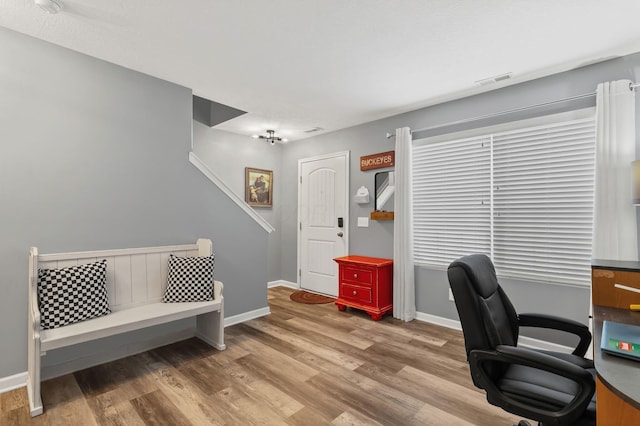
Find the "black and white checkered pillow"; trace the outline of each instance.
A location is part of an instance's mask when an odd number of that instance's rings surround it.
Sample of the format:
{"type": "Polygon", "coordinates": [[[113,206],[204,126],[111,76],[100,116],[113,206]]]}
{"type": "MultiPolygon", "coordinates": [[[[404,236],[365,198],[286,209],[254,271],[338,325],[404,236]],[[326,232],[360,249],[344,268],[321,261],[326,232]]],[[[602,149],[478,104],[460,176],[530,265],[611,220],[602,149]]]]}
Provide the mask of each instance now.
{"type": "Polygon", "coordinates": [[[209,301],[214,299],[213,291],[214,269],[214,255],[203,257],[178,257],[171,254],[168,263],[168,284],[162,301],[166,303],[179,302],[186,302],[209,301]]]}
{"type": "Polygon", "coordinates": [[[106,259],[98,262],[59,269],[39,269],[38,274],[38,289],[41,317],[41,329],[52,329],[84,320],[105,315],[111,312],[108,301],[106,287],[106,259]]]}

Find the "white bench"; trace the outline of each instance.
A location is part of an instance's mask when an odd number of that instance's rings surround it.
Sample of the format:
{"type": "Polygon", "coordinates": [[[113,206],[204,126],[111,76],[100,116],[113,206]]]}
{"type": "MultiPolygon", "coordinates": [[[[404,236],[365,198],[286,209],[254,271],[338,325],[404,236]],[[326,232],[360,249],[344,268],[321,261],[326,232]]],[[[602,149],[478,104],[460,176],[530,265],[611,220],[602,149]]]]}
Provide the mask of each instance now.
{"type": "Polygon", "coordinates": [[[167,284],[168,260],[170,253],[179,256],[208,256],[212,254],[212,242],[207,239],[198,239],[196,244],[69,253],[39,254],[37,248],[31,247],[29,258],[29,270],[28,381],[27,386],[31,415],[36,416],[43,412],[40,390],[41,358],[46,351],[186,318],[197,316],[195,336],[221,351],[225,349],[224,338],[223,283],[214,280],[214,300],[205,302],[165,303],[161,302],[167,284]],[[38,269],[61,268],[107,259],[106,282],[111,314],[52,329],[42,330],[40,326],[40,315],[38,299],[38,269]]]}

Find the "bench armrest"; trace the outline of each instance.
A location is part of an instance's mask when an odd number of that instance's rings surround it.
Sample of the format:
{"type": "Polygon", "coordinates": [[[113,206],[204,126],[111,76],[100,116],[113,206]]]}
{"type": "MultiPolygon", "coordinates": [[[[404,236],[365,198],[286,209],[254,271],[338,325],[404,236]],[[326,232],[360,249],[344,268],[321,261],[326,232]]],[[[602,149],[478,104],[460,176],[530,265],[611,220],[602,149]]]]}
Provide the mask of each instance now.
{"type": "Polygon", "coordinates": [[[214,300],[219,300],[222,298],[223,294],[223,290],[224,284],[220,281],[214,280],[214,300]]]}

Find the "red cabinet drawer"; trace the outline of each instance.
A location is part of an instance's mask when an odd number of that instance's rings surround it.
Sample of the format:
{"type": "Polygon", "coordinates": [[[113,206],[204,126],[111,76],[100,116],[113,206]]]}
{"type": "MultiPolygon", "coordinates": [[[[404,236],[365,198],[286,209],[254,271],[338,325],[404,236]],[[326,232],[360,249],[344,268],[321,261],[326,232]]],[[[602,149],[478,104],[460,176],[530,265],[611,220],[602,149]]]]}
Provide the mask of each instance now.
{"type": "Polygon", "coordinates": [[[342,274],[341,280],[353,282],[361,284],[366,284],[371,285],[373,282],[373,271],[371,270],[347,266],[343,266],[345,267],[341,268],[342,274]]]}
{"type": "Polygon", "coordinates": [[[359,286],[352,285],[344,283],[340,287],[340,296],[344,298],[356,301],[362,303],[371,305],[372,301],[372,292],[371,288],[359,286]]]}
{"type": "Polygon", "coordinates": [[[393,261],[389,259],[377,258],[362,256],[345,256],[333,259],[339,264],[339,295],[335,303],[340,311],[344,311],[349,307],[363,310],[369,314],[373,320],[380,320],[385,313],[392,311],[393,307],[393,292],[392,288],[393,280],[393,261]]]}

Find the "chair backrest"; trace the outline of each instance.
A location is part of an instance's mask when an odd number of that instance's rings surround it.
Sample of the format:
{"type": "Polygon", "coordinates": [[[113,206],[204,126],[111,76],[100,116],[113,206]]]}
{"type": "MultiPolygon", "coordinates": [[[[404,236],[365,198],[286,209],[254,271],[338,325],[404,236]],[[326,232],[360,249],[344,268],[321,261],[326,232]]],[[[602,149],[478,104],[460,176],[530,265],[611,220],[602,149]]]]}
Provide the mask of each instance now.
{"type": "MultiPolygon", "coordinates": [[[[491,350],[498,345],[505,345],[516,346],[518,338],[518,319],[515,309],[497,281],[495,270],[491,261],[486,255],[475,254],[460,258],[450,264],[447,274],[463,330],[467,355],[474,349],[491,350]]],[[[499,376],[501,368],[497,368],[494,373],[499,376]]]]}

